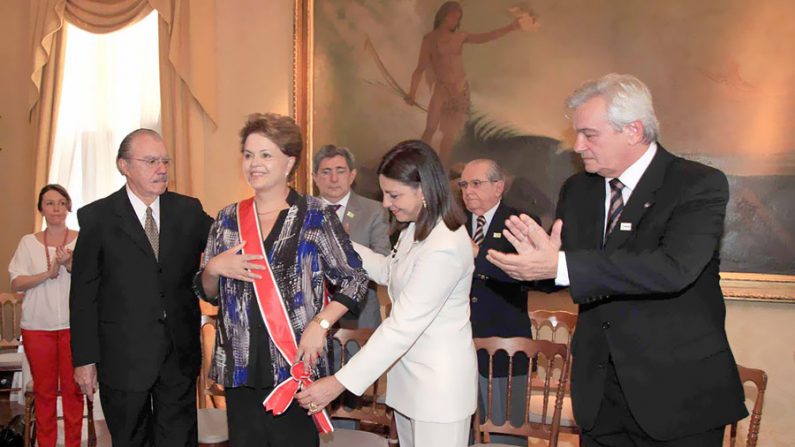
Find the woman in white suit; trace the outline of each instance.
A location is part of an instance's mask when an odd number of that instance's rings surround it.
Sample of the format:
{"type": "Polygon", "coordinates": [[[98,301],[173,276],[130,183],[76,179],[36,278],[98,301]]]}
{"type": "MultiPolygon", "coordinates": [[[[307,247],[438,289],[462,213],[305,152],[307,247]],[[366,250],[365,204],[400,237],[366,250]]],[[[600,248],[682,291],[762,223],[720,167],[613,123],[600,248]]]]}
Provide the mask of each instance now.
{"type": "Polygon", "coordinates": [[[388,368],[387,404],[395,410],[400,447],[455,447],[468,445],[470,419],[476,408],[477,364],[470,323],[469,293],[474,269],[470,238],[463,226],[464,218],[452,195],[439,157],[431,147],[418,139],[399,143],[385,155],[378,169],[380,186],[384,193],[383,206],[390,210],[402,229],[398,242],[390,256],[383,256],[354,242],[354,247],[363,260],[364,267],[371,279],[380,284],[387,285],[393,305],[391,314],[377,329],[363,348],[336,374],[318,381],[297,395],[300,404],[305,408],[319,411],[346,389],[360,396],[388,368]]]}

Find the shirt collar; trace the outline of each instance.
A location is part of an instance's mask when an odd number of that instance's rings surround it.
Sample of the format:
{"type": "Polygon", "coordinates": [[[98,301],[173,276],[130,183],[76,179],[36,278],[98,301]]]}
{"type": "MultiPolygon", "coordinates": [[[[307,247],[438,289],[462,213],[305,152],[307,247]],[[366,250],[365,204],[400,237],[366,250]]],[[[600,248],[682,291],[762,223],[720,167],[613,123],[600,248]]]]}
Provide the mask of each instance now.
{"type": "MultiPolygon", "coordinates": [[[[483,214],[486,220],[484,227],[484,233],[488,229],[493,218],[502,200],[500,200],[490,209],[483,214]]],[[[477,215],[474,213],[472,213],[473,217],[472,221],[473,229],[473,233],[477,226],[477,215]]]]}
{"type": "MultiPolygon", "coordinates": [[[[631,192],[635,189],[641,178],[652,161],[657,151],[657,146],[656,142],[652,142],[642,156],[637,160],[618,177],[622,184],[631,192]]],[[[605,182],[607,183],[613,178],[605,178],[605,182]]]]}
{"type": "Polygon", "coordinates": [[[325,204],[330,205],[339,205],[343,209],[347,208],[347,204],[351,195],[351,191],[349,190],[347,194],[337,202],[336,203],[332,202],[324,197],[322,197],[323,200],[325,204]]]}
{"type": "MultiPolygon", "coordinates": [[[[143,223],[145,219],[147,205],[136,195],[131,190],[127,184],[126,189],[128,197],[138,219],[143,223]]],[[[160,196],[157,196],[153,202],[148,206],[152,208],[153,216],[159,227],[160,217],[160,196]]]]}

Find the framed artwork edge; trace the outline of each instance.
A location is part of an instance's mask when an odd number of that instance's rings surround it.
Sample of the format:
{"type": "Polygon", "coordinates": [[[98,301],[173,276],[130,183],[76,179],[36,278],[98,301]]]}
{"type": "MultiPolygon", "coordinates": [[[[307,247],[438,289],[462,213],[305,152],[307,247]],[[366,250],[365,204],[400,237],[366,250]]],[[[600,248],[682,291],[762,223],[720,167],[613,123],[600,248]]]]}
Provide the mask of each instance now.
{"type": "MultiPolygon", "coordinates": [[[[314,0],[294,0],[293,53],[293,80],[292,105],[294,116],[304,136],[305,148],[303,159],[294,181],[294,186],[300,191],[311,193],[313,186],[310,168],[312,163],[314,145],[313,138],[313,113],[312,106],[314,98],[313,74],[314,62],[314,0]]],[[[795,275],[781,275],[757,273],[744,273],[722,272],[720,283],[726,300],[768,302],[795,303],[795,275]]]]}

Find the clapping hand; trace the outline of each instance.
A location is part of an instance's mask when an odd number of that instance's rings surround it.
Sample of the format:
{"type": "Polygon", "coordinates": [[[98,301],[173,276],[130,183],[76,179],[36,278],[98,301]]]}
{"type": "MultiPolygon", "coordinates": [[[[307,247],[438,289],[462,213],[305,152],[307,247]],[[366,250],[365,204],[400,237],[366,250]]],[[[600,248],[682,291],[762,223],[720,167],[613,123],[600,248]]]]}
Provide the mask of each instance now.
{"type": "Polygon", "coordinates": [[[557,274],[558,254],[562,245],[561,234],[563,224],[562,220],[556,220],[549,235],[529,216],[523,214],[519,216],[511,216],[506,222],[506,229],[503,233],[507,240],[513,245],[517,252],[514,254],[504,253],[494,250],[488,250],[487,259],[515,279],[526,281],[555,278],[557,274]]]}
{"type": "Polygon", "coordinates": [[[62,247],[56,247],[56,263],[62,265],[66,267],[67,271],[71,271],[72,263],[73,251],[70,249],[62,247]]]}
{"type": "Polygon", "coordinates": [[[221,276],[248,282],[252,282],[262,277],[254,271],[263,270],[266,268],[262,263],[252,261],[260,261],[264,259],[262,255],[245,254],[239,253],[247,243],[245,241],[212,258],[207,264],[205,270],[216,278],[221,276]]]}

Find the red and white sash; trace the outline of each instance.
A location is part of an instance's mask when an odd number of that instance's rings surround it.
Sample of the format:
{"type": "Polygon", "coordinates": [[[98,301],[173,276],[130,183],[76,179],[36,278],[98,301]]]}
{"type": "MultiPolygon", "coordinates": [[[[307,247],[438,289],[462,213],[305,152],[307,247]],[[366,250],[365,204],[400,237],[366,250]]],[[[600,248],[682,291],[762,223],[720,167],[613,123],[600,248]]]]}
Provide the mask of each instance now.
{"type": "MultiPolygon", "coordinates": [[[[247,254],[259,255],[263,257],[263,261],[251,261],[265,265],[265,270],[258,271],[263,278],[254,281],[254,288],[258,306],[269,334],[278,350],[288,363],[293,364],[290,371],[291,377],[278,384],[272,392],[265,398],[263,405],[266,411],[272,411],[275,416],[285,412],[292,402],[296,392],[312,383],[309,375],[304,373],[304,362],[293,363],[296,356],[298,346],[287,311],[269,265],[268,258],[263,246],[263,242],[253,197],[237,203],[238,226],[242,241],[248,242],[242,251],[247,254]]],[[[334,430],[327,412],[324,410],[312,415],[320,433],[329,433],[334,430]]]]}

